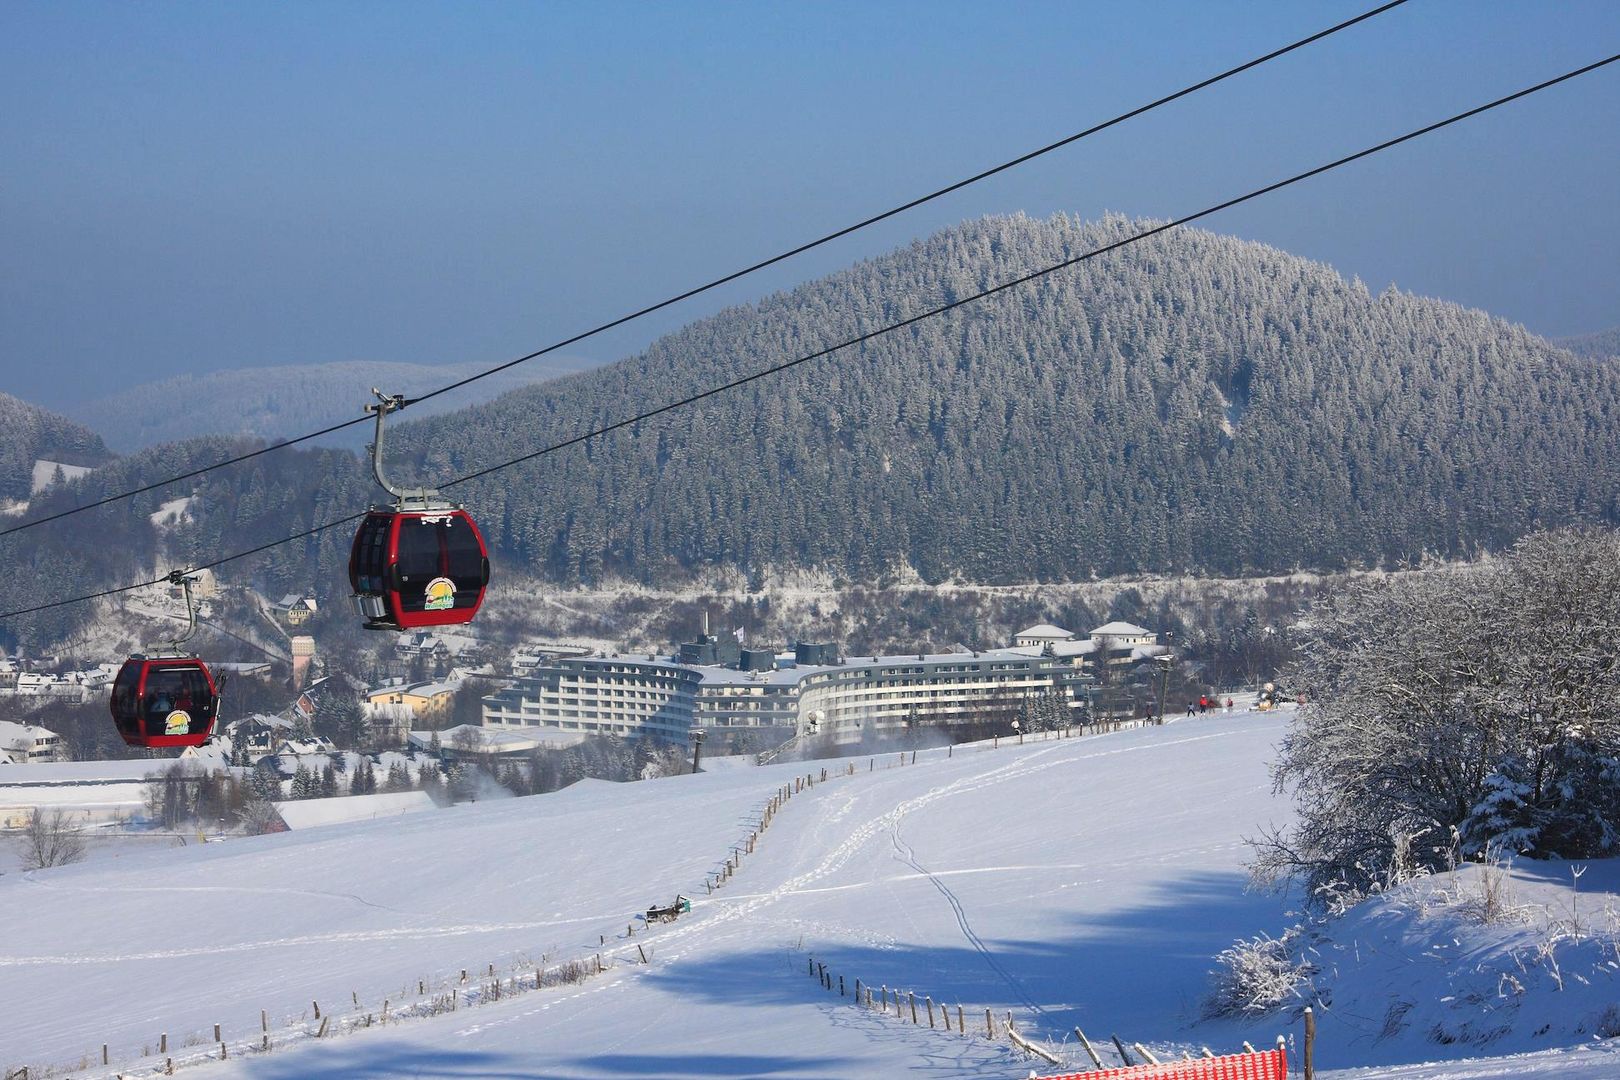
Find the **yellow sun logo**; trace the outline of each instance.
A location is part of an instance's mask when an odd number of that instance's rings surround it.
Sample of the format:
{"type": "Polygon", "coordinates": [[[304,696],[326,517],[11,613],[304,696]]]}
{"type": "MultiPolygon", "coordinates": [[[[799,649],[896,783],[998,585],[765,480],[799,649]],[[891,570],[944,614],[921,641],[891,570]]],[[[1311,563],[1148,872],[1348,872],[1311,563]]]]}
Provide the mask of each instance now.
{"type": "Polygon", "coordinates": [[[444,577],[438,577],[430,581],[426,587],[424,610],[444,610],[453,607],[454,602],[455,586],[451,579],[444,577]]]}

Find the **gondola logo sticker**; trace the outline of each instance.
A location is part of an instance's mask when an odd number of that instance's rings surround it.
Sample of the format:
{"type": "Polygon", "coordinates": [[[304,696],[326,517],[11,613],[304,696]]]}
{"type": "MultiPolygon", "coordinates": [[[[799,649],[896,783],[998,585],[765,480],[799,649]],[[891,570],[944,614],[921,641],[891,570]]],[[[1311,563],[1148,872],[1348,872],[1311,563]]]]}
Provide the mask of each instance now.
{"type": "Polygon", "coordinates": [[[453,607],[454,601],[455,586],[452,580],[446,577],[438,577],[431,580],[426,587],[424,609],[430,611],[449,609],[453,607]]]}
{"type": "Polygon", "coordinates": [[[189,713],[183,710],[174,710],[169,713],[165,719],[164,734],[169,736],[188,735],[192,719],[189,713]]]}

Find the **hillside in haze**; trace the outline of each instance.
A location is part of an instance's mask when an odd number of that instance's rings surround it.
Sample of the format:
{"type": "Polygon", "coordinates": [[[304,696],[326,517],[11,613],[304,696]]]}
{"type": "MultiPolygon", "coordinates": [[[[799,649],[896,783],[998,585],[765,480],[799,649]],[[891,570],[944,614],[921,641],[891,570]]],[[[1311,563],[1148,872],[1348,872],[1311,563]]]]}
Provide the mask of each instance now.
{"type": "Polygon", "coordinates": [[[28,499],[32,487],[35,462],[41,459],[71,466],[94,466],[102,464],[111,457],[106,446],[96,433],[66,418],[0,391],[0,500],[28,499]]]}
{"type": "Polygon", "coordinates": [[[1590,358],[1620,357],[1620,326],[1608,330],[1580,336],[1556,339],[1556,344],[1579,356],[1590,358]]]}
{"type": "MultiPolygon", "coordinates": [[[[416,394],[462,379],[493,364],[424,365],[392,362],[351,361],[320,364],[244,368],[198,375],[186,375],[144,384],[76,404],[69,410],[74,418],[101,433],[109,444],[124,453],[196,434],[241,435],[279,441],[356,417],[371,399],[372,386],[392,393],[416,394]]],[[[466,406],[512,389],[588,368],[591,362],[567,356],[546,356],[484,379],[468,389],[422,404],[420,415],[466,406]]],[[[361,444],[366,439],[358,434],[350,442],[361,444]]]]}
{"type": "MultiPolygon", "coordinates": [[[[1261,245],[1194,230],[1178,230],[690,407],[451,490],[475,512],[493,548],[497,575],[524,569],[564,583],[622,576],[670,585],[719,566],[751,573],[809,567],[857,581],[915,569],[926,581],[1072,581],[1143,572],[1223,575],[1401,565],[1501,548],[1536,526],[1620,521],[1620,370],[1581,359],[1487,313],[1391,291],[1376,295],[1325,266],[1261,245]]],[[[439,483],[880,326],[1129,234],[1141,226],[1118,218],[1096,223],[1017,216],[973,221],[824,279],[697,322],[626,361],[521,390],[474,408],[399,426],[389,445],[399,481],[439,483]]],[[[195,525],[166,540],[171,554],[237,552],[352,513],[379,495],[353,454],[285,452],[108,510],[94,529],[122,540],[116,551],[86,543],[68,560],[23,547],[13,557],[51,577],[118,581],[107,560],[141,566],[159,541],[147,518],[165,498],[196,493],[195,525]]],[[[269,587],[339,589],[349,530],[337,529],[231,565],[269,587]]],[[[74,484],[57,503],[192,467],[225,451],[217,440],[154,448],[74,484]]]]}

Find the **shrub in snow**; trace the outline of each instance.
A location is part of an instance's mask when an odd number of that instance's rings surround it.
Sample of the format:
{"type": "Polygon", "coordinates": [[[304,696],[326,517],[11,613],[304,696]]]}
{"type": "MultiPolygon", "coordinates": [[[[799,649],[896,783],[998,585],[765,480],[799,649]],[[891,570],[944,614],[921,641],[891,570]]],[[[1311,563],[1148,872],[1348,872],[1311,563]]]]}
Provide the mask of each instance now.
{"type": "Polygon", "coordinates": [[[1263,934],[1252,939],[1240,941],[1216,956],[1217,969],[1211,975],[1212,988],[1203,1008],[1205,1018],[1252,1016],[1271,1012],[1298,999],[1316,968],[1300,955],[1302,933],[1296,926],[1277,940],[1263,934]]]}
{"type": "Polygon", "coordinates": [[[1299,812],[1295,826],[1262,837],[1253,870],[1260,881],[1300,878],[1312,898],[1328,887],[1365,895],[1416,874],[1447,869],[1457,859],[1498,849],[1546,858],[1587,858],[1620,853],[1620,670],[1614,644],[1620,637],[1620,536],[1611,532],[1571,530],[1528,537],[1499,562],[1458,571],[1358,581],[1320,602],[1298,632],[1301,658],[1291,680],[1308,698],[1283,741],[1273,776],[1280,790],[1292,787],[1299,812]]]}
{"type": "Polygon", "coordinates": [[[14,841],[22,852],[24,869],[42,869],[76,863],[85,857],[85,838],[67,811],[61,808],[47,809],[36,807],[26,817],[23,828],[14,841]]]}

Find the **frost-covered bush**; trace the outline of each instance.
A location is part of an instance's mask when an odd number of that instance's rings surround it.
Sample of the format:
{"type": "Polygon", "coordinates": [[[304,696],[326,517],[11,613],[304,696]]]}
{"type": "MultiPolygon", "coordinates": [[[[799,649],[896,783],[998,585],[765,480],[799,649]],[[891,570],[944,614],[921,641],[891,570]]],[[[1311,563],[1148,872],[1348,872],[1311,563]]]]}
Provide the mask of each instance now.
{"type": "Polygon", "coordinates": [[[1254,870],[1258,879],[1301,878],[1309,897],[1328,887],[1362,894],[1493,851],[1556,858],[1604,857],[1620,852],[1620,536],[1613,532],[1573,530],[1531,536],[1500,561],[1463,570],[1356,582],[1318,604],[1296,634],[1301,656],[1293,681],[1309,698],[1283,740],[1274,774],[1279,789],[1292,788],[1299,811],[1294,827],[1262,837],[1254,870]]]}
{"type": "Polygon", "coordinates": [[[1270,1012],[1299,998],[1302,989],[1317,969],[1299,954],[1301,935],[1296,927],[1279,938],[1262,935],[1236,943],[1216,956],[1217,967],[1211,976],[1212,987],[1203,1009],[1206,1018],[1251,1016],[1270,1012]]]}

